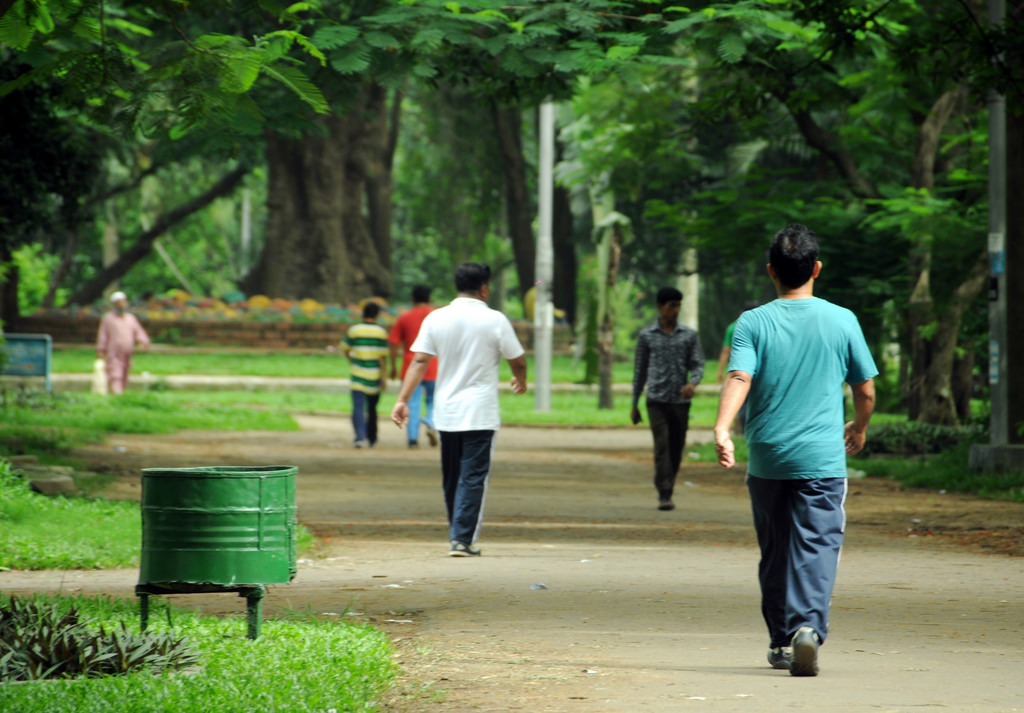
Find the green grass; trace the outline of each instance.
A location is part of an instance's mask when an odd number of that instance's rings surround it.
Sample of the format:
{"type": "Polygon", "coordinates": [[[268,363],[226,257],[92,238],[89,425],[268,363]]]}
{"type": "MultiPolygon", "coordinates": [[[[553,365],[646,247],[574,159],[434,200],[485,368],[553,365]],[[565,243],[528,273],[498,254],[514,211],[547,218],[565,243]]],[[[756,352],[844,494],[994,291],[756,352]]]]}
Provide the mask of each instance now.
{"type": "MultiPolygon", "coordinates": [[[[337,353],[282,353],[247,351],[155,351],[136,351],[132,359],[132,374],[147,372],[156,376],[177,375],[238,375],[280,377],[313,377],[336,378],[347,376],[349,370],[348,361],[337,353]]],[[[52,371],[56,373],[91,373],[96,356],[93,349],[58,349],[53,352],[52,371]]]]}
{"type": "Polygon", "coordinates": [[[166,392],[129,392],[117,398],[102,397],[87,393],[75,392],[55,393],[51,395],[36,393],[27,401],[5,398],[0,406],[0,453],[12,451],[2,449],[13,441],[21,443],[31,434],[47,434],[53,444],[99,440],[107,433],[171,433],[184,429],[223,430],[297,430],[298,426],[287,412],[206,402],[200,394],[194,394],[191,402],[183,403],[177,394],[173,396],[166,392]]]}
{"type": "MultiPolygon", "coordinates": [[[[136,351],[133,357],[132,370],[135,375],[144,372],[157,376],[184,374],[203,375],[340,378],[349,376],[349,363],[337,353],[262,352],[247,350],[217,352],[180,350],[158,351],[136,351]]],[[[95,356],[94,349],[54,349],[52,371],[56,373],[92,373],[95,356]]],[[[582,381],[586,370],[582,362],[576,363],[572,356],[558,355],[552,358],[552,381],[556,383],[577,383],[582,381]]],[[[613,383],[630,383],[632,379],[632,360],[616,361],[613,366],[613,383]]],[[[705,381],[709,382],[714,375],[717,362],[708,362],[705,371],[705,381]]],[[[532,384],[536,371],[532,355],[528,355],[528,373],[532,384]]],[[[511,375],[508,365],[503,362],[501,379],[506,382],[511,375]]]]}
{"type": "MultiPolygon", "coordinates": [[[[110,711],[131,711],[135,713],[224,713],[237,710],[249,713],[329,713],[368,713],[380,709],[379,697],[393,683],[396,673],[390,643],[383,632],[364,625],[356,625],[337,619],[325,619],[309,613],[263,622],[261,637],[253,642],[245,638],[244,608],[236,618],[204,617],[180,608],[166,611],[157,597],[151,614],[149,631],[167,631],[170,618],[175,635],[184,635],[201,656],[197,667],[187,672],[169,672],[155,675],[148,671],[88,680],[63,680],[0,686],[0,710],[22,713],[106,713],[110,711]]],[[[133,601],[75,597],[57,600],[79,609],[84,618],[108,628],[123,621],[129,629],[138,630],[138,605],[133,601]]]]}
{"type": "Polygon", "coordinates": [[[104,500],[91,500],[41,496],[29,490],[27,481],[12,474],[9,463],[0,460],[0,569],[65,569],[127,567],[138,565],[141,536],[139,508],[138,503],[104,500]]]}
{"type": "MultiPolygon", "coordinates": [[[[603,427],[616,426],[633,428],[630,419],[631,395],[627,393],[614,393],[613,398],[613,408],[609,410],[597,409],[598,397],[596,388],[589,392],[551,393],[551,412],[539,412],[535,410],[535,394],[529,392],[520,396],[503,394],[500,401],[502,422],[507,425],[559,425],[579,427],[603,427]]],[[[717,413],[717,395],[699,394],[691,401],[690,426],[713,426],[717,413]]],[[[645,425],[647,418],[646,409],[641,399],[640,409],[645,425]]]]}
{"type": "MultiPolygon", "coordinates": [[[[531,391],[519,396],[506,392],[501,393],[499,402],[503,424],[508,425],[538,426],[543,425],[557,425],[573,427],[632,427],[629,420],[631,398],[628,393],[615,393],[613,399],[613,410],[597,409],[598,395],[595,389],[585,392],[556,392],[551,394],[551,409],[548,413],[535,411],[536,394],[531,391]]],[[[349,393],[293,392],[206,391],[205,392],[177,391],[160,392],[164,404],[186,410],[214,407],[239,408],[258,406],[269,410],[326,412],[346,415],[351,412],[351,399],[349,393]]],[[[717,411],[717,395],[700,394],[691,402],[691,425],[712,427],[717,411]]],[[[380,420],[388,420],[397,396],[393,391],[382,395],[378,408],[380,420]]],[[[646,412],[642,405],[641,410],[646,421],[646,412]]]]}

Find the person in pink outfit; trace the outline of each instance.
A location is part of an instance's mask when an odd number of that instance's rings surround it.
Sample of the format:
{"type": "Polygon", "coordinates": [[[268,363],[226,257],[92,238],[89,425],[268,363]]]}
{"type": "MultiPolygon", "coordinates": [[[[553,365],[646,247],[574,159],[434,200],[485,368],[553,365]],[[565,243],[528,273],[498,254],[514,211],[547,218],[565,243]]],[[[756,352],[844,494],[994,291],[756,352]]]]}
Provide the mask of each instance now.
{"type": "Polygon", "coordinates": [[[104,359],[109,392],[113,394],[121,394],[127,385],[132,355],[137,342],[145,350],[151,345],[148,335],[135,316],[127,311],[128,303],[125,292],[117,291],[111,295],[112,310],[103,317],[100,323],[97,341],[97,357],[104,359]]]}

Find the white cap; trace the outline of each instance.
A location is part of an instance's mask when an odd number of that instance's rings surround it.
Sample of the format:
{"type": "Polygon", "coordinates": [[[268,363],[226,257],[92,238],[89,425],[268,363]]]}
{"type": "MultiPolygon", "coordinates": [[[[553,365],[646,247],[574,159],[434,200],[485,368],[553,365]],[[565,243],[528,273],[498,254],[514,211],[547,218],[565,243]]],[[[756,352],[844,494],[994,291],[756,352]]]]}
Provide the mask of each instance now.
{"type": "Polygon", "coordinates": [[[110,302],[114,303],[121,299],[127,300],[126,294],[122,291],[117,291],[110,295],[110,302]]]}

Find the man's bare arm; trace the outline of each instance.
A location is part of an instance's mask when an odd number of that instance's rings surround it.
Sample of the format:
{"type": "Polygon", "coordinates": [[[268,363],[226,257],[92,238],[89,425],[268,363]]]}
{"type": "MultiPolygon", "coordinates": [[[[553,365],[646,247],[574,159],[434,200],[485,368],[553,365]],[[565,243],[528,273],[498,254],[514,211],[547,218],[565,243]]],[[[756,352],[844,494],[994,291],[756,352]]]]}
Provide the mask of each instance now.
{"type": "Polygon", "coordinates": [[[397,378],[398,370],[398,360],[399,344],[389,342],[389,351],[391,364],[390,375],[391,379],[397,378]]]}
{"type": "Polygon", "coordinates": [[[432,356],[433,355],[416,352],[402,383],[397,400],[391,414],[391,420],[400,428],[404,427],[409,417],[408,401],[413,392],[422,380],[432,356]]]}
{"type": "Polygon", "coordinates": [[[732,467],[735,463],[735,448],[729,430],[732,423],[746,399],[750,389],[751,375],[742,371],[732,371],[727,374],[726,380],[721,389],[718,413],[714,429],[715,446],[719,464],[727,468],[732,467]]]}
{"type": "Polygon", "coordinates": [[[873,378],[859,384],[850,384],[853,396],[854,410],[854,419],[845,425],[844,436],[846,451],[848,455],[853,455],[863,449],[866,439],[866,433],[875,404],[875,390],[873,378]]]}
{"type": "Polygon", "coordinates": [[[511,380],[511,387],[514,393],[519,394],[525,393],[527,389],[527,362],[525,354],[513,359],[509,359],[508,362],[512,370],[513,376],[511,380]]]}

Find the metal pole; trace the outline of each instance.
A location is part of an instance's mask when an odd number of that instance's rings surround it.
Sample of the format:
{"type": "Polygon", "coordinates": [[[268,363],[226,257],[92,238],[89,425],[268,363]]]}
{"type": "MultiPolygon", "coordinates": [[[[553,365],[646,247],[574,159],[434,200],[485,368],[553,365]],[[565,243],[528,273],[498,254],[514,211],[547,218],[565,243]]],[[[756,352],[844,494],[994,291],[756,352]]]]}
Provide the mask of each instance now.
{"type": "Polygon", "coordinates": [[[551,299],[551,283],[553,276],[553,249],[552,242],[553,208],[554,108],[554,104],[548,101],[541,104],[539,115],[539,189],[538,236],[535,271],[537,280],[534,319],[535,411],[548,412],[551,408],[551,378],[553,311],[551,299]]]}
{"type": "MultiPolygon", "coordinates": [[[[988,248],[990,263],[989,316],[989,377],[991,408],[991,446],[1006,446],[1009,442],[1008,373],[1006,277],[1006,131],[1005,98],[993,90],[988,95],[989,160],[988,181],[989,214],[988,221],[988,248]]],[[[1005,0],[988,0],[989,24],[1001,24],[1005,16],[1005,0]]]]}

